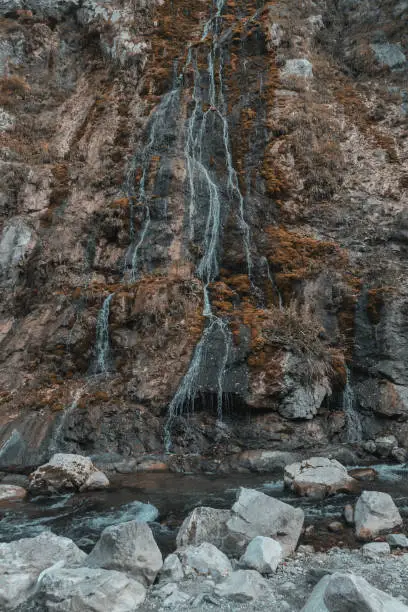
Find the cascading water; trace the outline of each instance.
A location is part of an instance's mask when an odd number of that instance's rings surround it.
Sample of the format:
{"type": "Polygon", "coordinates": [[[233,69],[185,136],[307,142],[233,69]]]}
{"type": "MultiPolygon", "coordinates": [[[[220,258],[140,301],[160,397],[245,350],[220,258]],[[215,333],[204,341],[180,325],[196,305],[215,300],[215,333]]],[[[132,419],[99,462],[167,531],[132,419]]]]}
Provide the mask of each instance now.
{"type": "Polygon", "coordinates": [[[96,332],[95,359],[93,369],[93,374],[106,374],[109,370],[110,345],[109,332],[109,324],[110,306],[114,293],[110,293],[105,299],[97,317],[96,332]]]}
{"type": "Polygon", "coordinates": [[[202,243],[203,253],[197,268],[197,275],[204,283],[203,314],[206,319],[205,329],[195,350],[187,372],[169,406],[164,434],[166,451],[171,449],[171,433],[174,422],[187,408],[191,408],[200,389],[200,376],[208,356],[214,336],[218,335],[222,339],[223,351],[218,356],[217,366],[218,370],[216,391],[218,420],[222,420],[223,391],[225,375],[232,346],[232,336],[227,319],[215,315],[212,311],[208,285],[215,280],[219,273],[219,248],[224,210],[222,205],[235,199],[238,205],[238,220],[243,239],[248,275],[251,275],[252,262],[250,248],[249,227],[244,218],[244,199],[239,186],[238,177],[233,165],[223,89],[222,72],[223,64],[222,51],[218,43],[218,27],[225,0],[218,0],[216,4],[216,14],[208,20],[205,25],[201,42],[212,34],[212,45],[207,57],[207,70],[209,82],[208,97],[209,109],[203,110],[206,101],[203,97],[198,66],[197,48],[194,55],[190,47],[185,68],[192,67],[194,79],[192,95],[194,106],[187,124],[185,142],[185,156],[189,191],[188,224],[188,235],[191,242],[195,237],[195,223],[200,207],[200,196],[206,194],[206,210],[205,225],[202,243]],[[211,120],[213,138],[219,135],[223,145],[227,177],[225,190],[211,166],[211,157],[206,150],[208,124],[211,120]],[[215,61],[217,54],[219,58],[218,89],[216,84],[215,61]],[[226,202],[225,191],[229,194],[226,202]]]}
{"type": "Polygon", "coordinates": [[[282,310],[283,306],[283,303],[282,296],[276,283],[271,272],[268,260],[264,255],[260,260],[261,265],[265,266],[267,272],[267,276],[273,292],[278,298],[279,309],[282,310]]]}
{"type": "Polygon", "coordinates": [[[65,407],[57,426],[54,430],[53,434],[51,438],[50,445],[49,449],[51,454],[64,450],[62,447],[62,440],[63,434],[67,420],[76,408],[79,400],[85,391],[85,387],[82,387],[75,392],[75,393],[71,403],[66,409],[65,407]]]}
{"type": "Polygon", "coordinates": [[[176,87],[163,96],[162,100],[153,113],[148,130],[148,141],[142,150],[137,152],[134,157],[127,173],[124,188],[129,198],[130,216],[130,246],[125,259],[125,270],[129,268],[131,281],[136,281],[140,272],[140,252],[144,245],[151,223],[151,214],[147,192],[147,185],[149,178],[149,173],[153,157],[162,154],[166,147],[166,122],[172,114],[180,93],[180,87],[176,87]],[[136,200],[137,206],[144,206],[144,221],[138,236],[135,231],[134,204],[136,200]],[[140,172],[139,186],[137,194],[134,187],[137,168],[140,172]]]}
{"type": "Polygon", "coordinates": [[[346,418],[346,429],[347,434],[346,442],[351,443],[360,442],[363,438],[363,433],[361,420],[358,412],[355,407],[355,396],[350,381],[350,373],[347,367],[346,384],[343,391],[343,403],[342,401],[343,408],[346,418]]]}

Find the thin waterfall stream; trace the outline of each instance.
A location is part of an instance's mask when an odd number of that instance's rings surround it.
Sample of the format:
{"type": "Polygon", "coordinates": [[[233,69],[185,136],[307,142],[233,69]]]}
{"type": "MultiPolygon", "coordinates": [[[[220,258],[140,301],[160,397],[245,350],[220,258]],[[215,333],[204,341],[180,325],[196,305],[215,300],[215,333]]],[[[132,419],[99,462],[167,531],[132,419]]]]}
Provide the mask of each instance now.
{"type": "Polygon", "coordinates": [[[194,80],[192,97],[194,106],[186,125],[185,154],[187,177],[189,188],[188,223],[188,235],[191,242],[195,237],[195,221],[199,213],[200,203],[199,193],[207,193],[207,205],[203,241],[203,254],[198,264],[196,274],[203,283],[203,315],[205,319],[205,328],[195,350],[188,369],[168,408],[168,415],[164,429],[165,448],[168,453],[172,447],[171,433],[175,420],[188,408],[193,408],[195,399],[200,390],[200,376],[211,351],[211,343],[215,333],[222,338],[223,349],[217,360],[218,371],[216,388],[217,404],[217,420],[222,421],[224,381],[232,345],[232,336],[227,318],[215,315],[212,310],[209,292],[209,284],[215,280],[219,273],[219,253],[225,198],[222,185],[211,167],[210,157],[206,151],[206,142],[208,125],[211,121],[212,130],[222,138],[227,176],[226,185],[229,201],[236,200],[238,205],[238,224],[242,235],[247,267],[247,273],[250,278],[252,266],[249,229],[244,217],[244,199],[239,186],[238,175],[233,165],[223,89],[222,69],[223,65],[222,50],[218,43],[218,27],[225,0],[217,0],[216,5],[216,14],[205,23],[201,43],[211,34],[212,38],[211,48],[207,56],[207,72],[209,81],[208,96],[209,108],[204,111],[205,100],[200,85],[201,76],[198,67],[198,51],[189,50],[185,68],[192,67],[194,80]],[[215,58],[219,54],[218,87],[216,81],[215,58]]]}
{"type": "Polygon", "coordinates": [[[114,293],[110,293],[105,299],[97,317],[96,332],[95,357],[93,368],[93,373],[98,374],[105,374],[109,371],[110,363],[109,365],[110,351],[109,324],[110,306],[114,293]]]}
{"type": "Polygon", "coordinates": [[[355,396],[350,381],[350,373],[348,368],[346,368],[346,384],[343,391],[343,408],[346,418],[347,437],[346,441],[349,443],[361,442],[363,438],[363,432],[361,418],[355,406],[356,402],[355,396]]]}

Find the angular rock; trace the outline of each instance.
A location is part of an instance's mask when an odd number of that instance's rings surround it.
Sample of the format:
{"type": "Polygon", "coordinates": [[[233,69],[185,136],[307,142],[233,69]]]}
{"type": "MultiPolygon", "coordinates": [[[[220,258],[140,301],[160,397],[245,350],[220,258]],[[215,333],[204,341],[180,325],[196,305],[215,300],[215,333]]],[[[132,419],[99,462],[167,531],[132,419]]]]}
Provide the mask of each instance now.
{"type": "Polygon", "coordinates": [[[175,583],[184,578],[184,573],[182,565],[178,555],[173,553],[168,555],[164,561],[163,565],[159,572],[158,578],[160,582],[164,582],[175,583]]]}
{"type": "Polygon", "coordinates": [[[24,488],[17,486],[4,484],[0,484],[0,502],[10,502],[20,500],[26,496],[27,492],[24,488]]]}
{"type": "Polygon", "coordinates": [[[357,537],[363,540],[369,540],[402,524],[402,519],[398,510],[390,495],[386,493],[373,491],[363,491],[356,504],[354,513],[355,529],[357,537]]]}
{"type": "Polygon", "coordinates": [[[371,468],[355,468],[348,471],[349,475],[355,479],[361,481],[371,481],[376,479],[378,475],[375,469],[371,468]]]}
{"type": "Polygon", "coordinates": [[[376,452],[380,457],[385,458],[389,457],[392,451],[398,447],[398,442],[395,436],[391,435],[385,435],[387,436],[382,436],[375,439],[376,448],[376,452]]]}
{"type": "Polygon", "coordinates": [[[0,610],[7,610],[13,609],[27,598],[33,589],[41,572],[62,560],[67,567],[82,564],[86,558],[86,554],[77,547],[70,539],[54,535],[50,532],[45,532],[33,538],[26,538],[9,543],[0,543],[0,610]]]}
{"type": "Polygon", "coordinates": [[[285,467],[288,463],[293,463],[297,458],[297,454],[283,451],[259,450],[248,450],[240,454],[238,458],[239,466],[255,472],[271,472],[277,469],[285,467]]]}
{"type": "Polygon", "coordinates": [[[299,59],[291,59],[287,60],[284,67],[282,71],[282,76],[296,76],[308,78],[313,78],[313,67],[310,61],[305,58],[301,58],[299,59]]]}
{"type": "Polygon", "coordinates": [[[219,584],[216,587],[214,591],[217,596],[231,600],[236,602],[243,603],[255,600],[262,596],[264,591],[267,586],[267,582],[257,571],[251,570],[237,570],[219,584]]]}
{"type": "Polygon", "coordinates": [[[234,556],[241,554],[252,539],[259,535],[272,538],[281,544],[284,556],[288,555],[295,550],[303,526],[304,514],[302,509],[293,507],[281,501],[251,489],[241,488],[238,493],[237,500],[232,508],[232,516],[227,522],[229,537],[227,545],[234,556]]]}
{"type": "Polygon", "coordinates": [[[338,462],[338,461],[322,457],[313,457],[300,463],[296,463],[286,466],[284,473],[284,481],[286,486],[301,496],[306,496],[320,499],[328,495],[334,494],[338,492],[352,492],[356,490],[358,486],[357,481],[348,475],[347,469],[338,462]]]}
{"type": "Polygon", "coordinates": [[[23,459],[26,449],[26,445],[20,433],[14,428],[9,438],[4,442],[0,449],[0,467],[7,467],[11,465],[19,465],[22,463],[23,459]]]}
{"type": "Polygon", "coordinates": [[[224,550],[224,544],[228,534],[226,524],[232,514],[230,510],[221,510],[208,507],[197,507],[189,514],[183,522],[178,532],[176,541],[179,548],[189,545],[193,545],[197,546],[204,542],[209,542],[213,544],[221,550],[224,550]]]}
{"type": "Polygon", "coordinates": [[[306,604],[302,609],[301,612],[377,612],[408,612],[408,607],[403,604],[397,599],[374,587],[362,577],[351,574],[336,572],[332,574],[324,576],[314,588],[310,597],[306,604]]]}
{"type": "Polygon", "coordinates": [[[407,451],[403,448],[393,448],[390,454],[393,459],[398,463],[405,463],[407,459],[407,451]]]}
{"type": "Polygon", "coordinates": [[[365,544],[362,548],[362,552],[364,556],[373,559],[386,555],[389,555],[391,551],[389,543],[385,542],[372,542],[365,544]]]}
{"type": "Polygon", "coordinates": [[[146,586],[153,583],[163,564],[161,553],[155,541],[151,530],[146,524],[135,521],[130,521],[125,523],[108,527],[103,531],[98,541],[86,560],[86,566],[91,567],[98,567],[126,572],[146,586]]]}
{"type": "Polygon", "coordinates": [[[42,603],[44,612],[66,612],[70,611],[81,612],[134,612],[145,600],[146,590],[140,583],[123,573],[101,569],[94,569],[82,567],[74,569],[61,568],[46,570],[40,580],[35,599],[42,603]]]}
{"type": "Polygon", "coordinates": [[[406,535],[404,534],[389,534],[386,539],[389,545],[393,548],[397,547],[402,548],[408,548],[408,539],[406,535]]]}
{"type": "Polygon", "coordinates": [[[178,585],[174,583],[168,583],[156,589],[152,593],[154,597],[159,597],[162,601],[162,606],[166,608],[171,608],[178,605],[186,604],[190,597],[189,595],[179,590],[178,585]]]}
{"type": "Polygon", "coordinates": [[[380,64],[385,65],[392,69],[395,69],[403,67],[406,64],[407,60],[400,45],[396,44],[384,43],[375,43],[370,45],[375,55],[377,60],[380,64]]]}
{"type": "Polygon", "coordinates": [[[30,490],[39,493],[50,493],[65,490],[87,490],[103,488],[107,486],[109,482],[104,474],[97,469],[89,458],[80,455],[57,453],[52,457],[48,463],[41,466],[30,475],[30,490]]]}
{"type": "Polygon", "coordinates": [[[351,504],[347,504],[344,508],[343,514],[345,520],[348,525],[350,525],[354,524],[354,509],[352,505],[351,504]]]}
{"type": "Polygon", "coordinates": [[[302,386],[295,382],[289,376],[285,376],[285,385],[291,390],[283,399],[279,407],[279,412],[283,417],[294,420],[301,419],[312,419],[317,413],[324,399],[329,392],[329,388],[328,384],[319,382],[315,383],[313,387],[302,386]]]}
{"type": "Polygon", "coordinates": [[[246,568],[255,570],[262,574],[269,574],[275,572],[279,564],[283,558],[283,552],[280,543],[275,540],[274,539],[262,536],[257,536],[249,543],[244,554],[240,560],[240,564],[246,568]]]}
{"type": "Polygon", "coordinates": [[[180,559],[183,567],[184,572],[187,576],[192,573],[217,578],[224,577],[232,572],[232,565],[227,556],[212,544],[205,542],[197,546],[190,546],[179,552],[180,559]]]}
{"type": "Polygon", "coordinates": [[[342,531],[344,529],[344,525],[339,521],[332,521],[328,526],[328,530],[335,533],[342,531]]]}
{"type": "Polygon", "coordinates": [[[98,470],[90,474],[90,475],[80,489],[81,491],[86,490],[96,490],[103,489],[109,487],[110,483],[107,477],[103,472],[98,470]]]}

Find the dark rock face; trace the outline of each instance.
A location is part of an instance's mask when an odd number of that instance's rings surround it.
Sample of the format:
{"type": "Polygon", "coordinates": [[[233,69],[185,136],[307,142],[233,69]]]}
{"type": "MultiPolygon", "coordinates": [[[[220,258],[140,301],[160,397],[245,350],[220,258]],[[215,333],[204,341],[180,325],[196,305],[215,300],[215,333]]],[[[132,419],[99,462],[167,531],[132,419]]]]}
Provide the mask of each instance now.
{"type": "Polygon", "coordinates": [[[406,448],[408,403],[408,341],[406,272],[407,248],[406,85],[404,81],[408,55],[401,29],[407,15],[406,3],[319,1],[310,9],[290,0],[274,5],[254,3],[169,3],[7,0],[0,9],[0,129],[3,141],[0,167],[0,468],[40,464],[57,450],[131,457],[168,450],[206,455],[222,469],[230,469],[244,452],[297,451],[394,435],[400,447],[406,448]]]}

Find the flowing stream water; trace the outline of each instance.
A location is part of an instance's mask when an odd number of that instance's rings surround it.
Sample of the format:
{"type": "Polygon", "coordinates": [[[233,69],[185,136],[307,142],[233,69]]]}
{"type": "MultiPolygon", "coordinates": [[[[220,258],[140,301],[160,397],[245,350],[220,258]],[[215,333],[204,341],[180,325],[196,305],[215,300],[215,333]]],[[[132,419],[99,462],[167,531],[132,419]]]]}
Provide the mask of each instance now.
{"type": "MultiPolygon", "coordinates": [[[[352,527],[347,527],[339,534],[332,534],[330,543],[327,526],[330,522],[341,518],[345,504],[355,502],[355,496],[340,494],[320,500],[297,497],[284,488],[281,473],[268,474],[188,475],[165,473],[138,473],[125,475],[117,475],[112,478],[112,487],[107,490],[65,495],[30,497],[22,501],[2,505],[0,516],[0,541],[10,541],[25,537],[32,537],[50,528],[56,534],[71,538],[84,550],[89,551],[105,527],[131,520],[148,522],[164,555],[175,550],[175,537],[180,524],[192,509],[200,505],[218,508],[230,508],[234,502],[239,486],[252,488],[304,509],[306,525],[315,525],[317,548],[334,546],[337,538],[355,547],[362,545],[355,540],[352,527]]],[[[387,492],[391,494],[405,521],[408,516],[408,470],[406,465],[373,465],[378,473],[378,480],[361,483],[364,489],[387,492]]]]}

